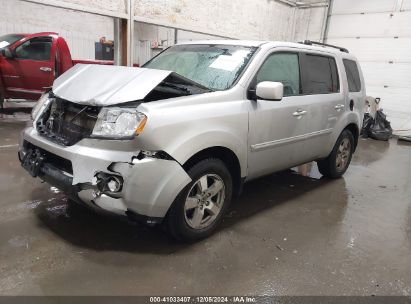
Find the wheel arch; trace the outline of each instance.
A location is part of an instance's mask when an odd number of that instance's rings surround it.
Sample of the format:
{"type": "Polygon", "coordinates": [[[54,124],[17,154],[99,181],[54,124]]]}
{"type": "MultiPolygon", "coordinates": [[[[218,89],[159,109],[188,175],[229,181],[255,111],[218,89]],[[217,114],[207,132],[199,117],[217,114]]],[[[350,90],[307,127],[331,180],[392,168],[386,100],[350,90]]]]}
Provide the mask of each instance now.
{"type": "Polygon", "coordinates": [[[354,152],[356,148],[358,143],[359,137],[359,129],[356,123],[350,123],[345,127],[343,131],[345,130],[349,130],[352,134],[354,138],[354,152]]]}
{"type": "Polygon", "coordinates": [[[215,158],[221,160],[226,165],[228,170],[229,170],[233,180],[233,191],[234,195],[239,195],[242,190],[243,180],[241,176],[241,168],[239,159],[235,153],[230,149],[226,147],[218,146],[213,146],[199,151],[189,158],[182,166],[186,172],[193,166],[200,161],[209,158],[215,158]]]}

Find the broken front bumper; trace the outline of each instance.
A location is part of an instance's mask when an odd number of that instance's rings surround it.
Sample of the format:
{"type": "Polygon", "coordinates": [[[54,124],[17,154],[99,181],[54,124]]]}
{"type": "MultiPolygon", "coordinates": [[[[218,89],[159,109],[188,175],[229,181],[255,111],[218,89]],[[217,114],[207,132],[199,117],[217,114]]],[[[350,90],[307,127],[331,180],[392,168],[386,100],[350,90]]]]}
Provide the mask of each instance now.
{"type": "Polygon", "coordinates": [[[19,157],[23,165],[32,175],[37,176],[60,189],[76,200],[80,200],[90,206],[99,208],[118,214],[145,218],[147,222],[152,223],[159,221],[165,216],[172,203],[180,191],[192,180],[177,161],[148,157],[137,159],[139,152],[135,150],[133,141],[119,141],[84,139],[75,145],[66,147],[55,144],[40,136],[33,127],[28,127],[23,132],[19,152],[19,157]],[[122,184],[120,190],[115,193],[102,191],[97,181],[99,175],[114,175],[121,178],[122,184]]]}

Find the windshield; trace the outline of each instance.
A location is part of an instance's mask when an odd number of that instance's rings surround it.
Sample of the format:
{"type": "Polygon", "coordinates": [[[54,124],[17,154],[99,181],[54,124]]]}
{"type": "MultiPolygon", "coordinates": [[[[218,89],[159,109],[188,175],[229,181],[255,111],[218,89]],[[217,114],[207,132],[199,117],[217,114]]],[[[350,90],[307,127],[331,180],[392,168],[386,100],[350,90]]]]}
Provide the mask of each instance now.
{"type": "Polygon", "coordinates": [[[12,44],[17,41],[24,37],[23,35],[14,34],[10,34],[8,35],[0,36],[0,49],[4,48],[11,44],[12,44]]]}
{"type": "Polygon", "coordinates": [[[228,89],[232,86],[244,69],[257,48],[239,46],[225,45],[180,45],[172,47],[161,53],[143,66],[144,68],[148,68],[172,71],[206,87],[213,90],[224,90],[228,89]]]}

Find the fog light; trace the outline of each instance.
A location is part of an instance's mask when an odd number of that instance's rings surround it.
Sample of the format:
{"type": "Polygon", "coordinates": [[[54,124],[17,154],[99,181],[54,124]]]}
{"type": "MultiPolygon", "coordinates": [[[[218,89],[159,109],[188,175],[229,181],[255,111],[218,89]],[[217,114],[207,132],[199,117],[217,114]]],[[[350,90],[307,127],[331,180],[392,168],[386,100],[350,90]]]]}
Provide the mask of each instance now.
{"type": "Polygon", "coordinates": [[[107,194],[112,193],[112,194],[120,192],[122,189],[123,183],[123,179],[121,176],[113,175],[103,172],[98,172],[95,176],[92,181],[92,185],[96,185],[99,191],[103,194],[107,194]]]}
{"type": "Polygon", "coordinates": [[[109,182],[108,180],[107,186],[110,192],[116,192],[120,191],[121,187],[121,183],[117,177],[113,176],[111,176],[109,182]]]}

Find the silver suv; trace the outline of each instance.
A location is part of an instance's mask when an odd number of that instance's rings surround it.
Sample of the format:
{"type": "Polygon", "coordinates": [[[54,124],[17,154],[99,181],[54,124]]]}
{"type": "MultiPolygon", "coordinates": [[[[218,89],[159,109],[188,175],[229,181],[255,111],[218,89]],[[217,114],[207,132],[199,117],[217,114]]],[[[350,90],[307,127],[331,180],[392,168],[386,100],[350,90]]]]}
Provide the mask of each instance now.
{"type": "Polygon", "coordinates": [[[347,169],[357,144],[362,122],[365,93],[364,82],[357,60],[343,48],[326,45],[314,46],[312,42],[299,43],[236,41],[209,41],[181,44],[169,48],[140,68],[78,64],[55,80],[52,90],[42,96],[32,113],[33,124],[23,131],[19,154],[22,165],[34,177],[39,177],[62,190],[72,199],[97,209],[128,216],[151,225],[163,223],[174,238],[182,240],[194,240],[206,237],[215,230],[234,195],[239,195],[244,183],[258,177],[312,161],[317,161],[320,172],[329,178],[339,178],[347,169]]]}

